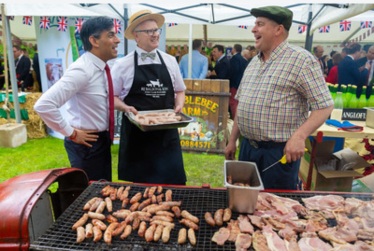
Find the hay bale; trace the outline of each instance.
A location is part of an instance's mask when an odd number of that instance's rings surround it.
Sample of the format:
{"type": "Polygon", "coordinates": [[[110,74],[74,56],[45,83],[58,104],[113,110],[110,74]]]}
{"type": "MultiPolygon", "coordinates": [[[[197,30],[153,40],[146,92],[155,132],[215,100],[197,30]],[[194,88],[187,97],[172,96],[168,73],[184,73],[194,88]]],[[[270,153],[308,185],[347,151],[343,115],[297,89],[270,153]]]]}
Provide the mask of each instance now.
{"type": "MultiPolygon", "coordinates": [[[[35,92],[37,93],[32,93],[27,95],[26,98],[26,102],[22,104],[20,102],[20,109],[26,109],[28,112],[29,119],[27,120],[22,120],[21,122],[26,125],[28,138],[42,138],[47,136],[46,126],[44,122],[34,110],[33,107],[36,102],[40,97],[43,94],[39,92],[35,92]]],[[[0,125],[3,124],[7,123],[7,119],[0,118],[0,125]]],[[[14,105],[11,101],[10,105],[10,109],[14,109],[14,105]]],[[[16,123],[15,119],[11,119],[11,123],[16,123]]],[[[1,107],[3,103],[3,101],[0,105],[1,107]]]]}

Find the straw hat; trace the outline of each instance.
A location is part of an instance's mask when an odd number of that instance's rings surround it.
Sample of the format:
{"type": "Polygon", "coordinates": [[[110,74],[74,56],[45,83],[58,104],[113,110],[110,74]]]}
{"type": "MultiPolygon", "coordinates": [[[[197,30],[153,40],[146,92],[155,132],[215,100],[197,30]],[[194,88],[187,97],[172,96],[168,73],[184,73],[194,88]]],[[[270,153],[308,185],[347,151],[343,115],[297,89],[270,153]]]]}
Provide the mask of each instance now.
{"type": "Polygon", "coordinates": [[[128,39],[134,39],[133,34],[132,34],[134,29],[141,23],[147,20],[155,20],[158,26],[158,28],[162,27],[163,24],[165,19],[163,15],[155,13],[150,12],[152,11],[146,10],[142,10],[135,13],[130,17],[129,21],[129,25],[126,30],[125,33],[125,37],[128,39]]]}

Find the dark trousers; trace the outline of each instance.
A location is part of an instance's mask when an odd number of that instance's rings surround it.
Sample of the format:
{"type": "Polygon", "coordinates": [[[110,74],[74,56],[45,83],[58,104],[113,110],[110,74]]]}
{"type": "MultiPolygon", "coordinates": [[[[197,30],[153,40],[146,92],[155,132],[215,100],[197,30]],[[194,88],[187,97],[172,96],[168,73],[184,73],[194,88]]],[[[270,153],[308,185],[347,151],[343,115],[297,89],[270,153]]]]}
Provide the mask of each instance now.
{"type": "Polygon", "coordinates": [[[96,142],[89,142],[93,147],[88,147],[84,145],[76,143],[66,137],[65,136],[64,145],[67,152],[71,167],[79,168],[86,172],[89,180],[96,180],[104,179],[108,181],[112,181],[112,174],[111,147],[111,143],[110,136],[108,131],[96,133],[99,137],[96,142]]]}
{"type": "Polygon", "coordinates": [[[293,190],[297,190],[299,168],[300,164],[300,159],[294,162],[283,164],[279,163],[264,172],[261,171],[281,158],[282,158],[284,149],[286,142],[279,142],[281,143],[271,141],[267,142],[257,142],[257,149],[255,144],[250,142],[247,138],[243,138],[241,143],[239,156],[239,160],[246,161],[255,162],[257,166],[265,189],[293,190]]]}

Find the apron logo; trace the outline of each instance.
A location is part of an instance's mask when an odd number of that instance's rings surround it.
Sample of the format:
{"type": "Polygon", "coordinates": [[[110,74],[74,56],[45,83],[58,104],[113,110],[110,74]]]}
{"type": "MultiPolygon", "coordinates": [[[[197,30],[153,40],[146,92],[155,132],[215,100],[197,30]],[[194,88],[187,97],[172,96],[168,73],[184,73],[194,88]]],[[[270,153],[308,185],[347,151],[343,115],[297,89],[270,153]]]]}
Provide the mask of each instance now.
{"type": "Polygon", "coordinates": [[[165,96],[167,91],[168,91],[168,87],[163,87],[163,86],[162,82],[161,84],[158,78],[156,81],[149,80],[151,81],[145,85],[147,86],[143,87],[141,87],[141,91],[143,91],[146,96],[149,96],[155,98],[160,98],[161,96],[165,96]]]}

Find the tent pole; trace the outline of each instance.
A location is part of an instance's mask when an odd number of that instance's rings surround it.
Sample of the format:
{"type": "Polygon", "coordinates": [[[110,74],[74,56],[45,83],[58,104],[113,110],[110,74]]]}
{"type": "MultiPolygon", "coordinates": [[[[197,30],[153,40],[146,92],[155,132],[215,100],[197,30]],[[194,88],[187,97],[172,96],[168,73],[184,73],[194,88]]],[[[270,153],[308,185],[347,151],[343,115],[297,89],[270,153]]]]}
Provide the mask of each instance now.
{"type": "Polygon", "coordinates": [[[10,27],[8,16],[5,16],[4,11],[2,16],[4,20],[5,18],[5,25],[6,39],[5,43],[9,46],[7,46],[8,52],[8,62],[10,75],[13,94],[13,101],[16,120],[17,123],[21,123],[21,118],[19,102],[18,95],[18,88],[14,62],[13,49],[11,38],[10,27]]]}
{"type": "Polygon", "coordinates": [[[313,16],[312,9],[312,4],[309,4],[309,10],[308,23],[306,37],[305,45],[305,49],[311,52],[312,45],[313,41],[313,35],[314,34],[310,35],[310,32],[312,24],[312,14],[313,16]]]}
{"type": "Polygon", "coordinates": [[[192,44],[192,40],[193,28],[193,24],[190,23],[189,26],[190,26],[189,29],[189,48],[188,53],[189,53],[188,58],[189,62],[188,60],[188,78],[191,79],[192,77],[192,49],[193,51],[192,44]]]}
{"type": "MultiPolygon", "coordinates": [[[[127,5],[125,5],[124,12],[124,30],[123,34],[125,32],[128,26],[128,21],[129,19],[128,14],[128,10],[127,5]]],[[[125,57],[128,53],[128,41],[126,37],[124,37],[124,55],[125,57]]]]}

